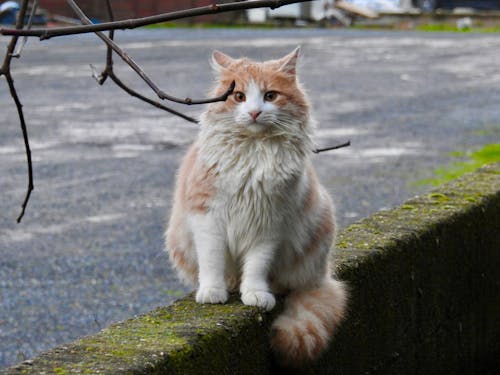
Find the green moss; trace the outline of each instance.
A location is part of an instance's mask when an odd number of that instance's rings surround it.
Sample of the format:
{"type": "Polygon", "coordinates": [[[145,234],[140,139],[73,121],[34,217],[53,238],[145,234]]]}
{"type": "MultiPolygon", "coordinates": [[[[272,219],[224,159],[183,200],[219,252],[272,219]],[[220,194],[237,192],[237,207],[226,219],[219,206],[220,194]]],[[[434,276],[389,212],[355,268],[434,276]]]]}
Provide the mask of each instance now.
{"type": "Polygon", "coordinates": [[[477,150],[466,154],[462,153],[456,154],[456,157],[463,157],[463,155],[467,155],[468,160],[462,161],[457,161],[448,166],[437,168],[434,172],[435,178],[421,180],[417,182],[417,185],[432,185],[436,186],[455,179],[465,174],[476,170],[486,164],[493,163],[500,161],[500,143],[495,144],[488,144],[477,150]]]}
{"type": "Polygon", "coordinates": [[[463,198],[469,202],[473,203],[478,202],[478,201],[480,197],[480,195],[475,195],[477,196],[471,195],[467,195],[463,198]]]}
{"type": "Polygon", "coordinates": [[[500,137],[500,124],[494,124],[492,125],[488,125],[483,128],[484,129],[479,129],[472,132],[472,134],[477,136],[492,137],[500,137]]]}
{"type": "Polygon", "coordinates": [[[424,234],[434,230],[440,223],[455,215],[461,215],[472,207],[480,204],[486,196],[493,194],[500,189],[500,179],[494,174],[500,170],[500,163],[482,169],[478,172],[465,176],[423,196],[414,198],[392,210],[377,213],[352,225],[339,234],[336,247],[339,251],[335,257],[337,262],[347,263],[350,267],[359,262],[359,258],[369,253],[373,255],[383,253],[387,249],[395,249],[406,246],[424,234]]]}
{"type": "Polygon", "coordinates": [[[475,33],[495,33],[500,32],[500,27],[498,26],[486,27],[478,25],[476,26],[462,28],[458,28],[455,24],[439,23],[434,23],[432,24],[424,24],[416,26],[415,30],[419,31],[430,32],[449,32],[466,33],[470,32],[475,33]]]}
{"type": "Polygon", "coordinates": [[[444,194],[437,192],[433,193],[430,193],[428,196],[431,201],[441,203],[450,201],[451,198],[448,196],[444,194]]]}
{"type": "Polygon", "coordinates": [[[166,295],[170,297],[174,297],[179,298],[181,297],[186,293],[182,290],[167,289],[165,292],[166,295]]]}
{"type": "Polygon", "coordinates": [[[451,155],[450,156],[458,158],[463,157],[465,156],[465,152],[461,151],[453,151],[447,154],[451,155]]]}
{"type": "Polygon", "coordinates": [[[411,210],[415,209],[415,206],[410,204],[403,204],[401,207],[402,209],[407,210],[411,210]]]}
{"type": "MultiPolygon", "coordinates": [[[[247,324],[262,325],[264,319],[258,309],[242,305],[237,296],[233,296],[227,305],[202,305],[195,303],[192,297],[181,300],[168,307],[155,310],[148,314],[113,325],[103,330],[99,334],[83,338],[62,351],[56,350],[51,355],[51,362],[45,364],[53,370],[48,373],[55,373],[54,367],[60,373],[110,373],[115,368],[130,369],[146,365],[155,373],[161,373],[166,369],[185,368],[191,357],[197,353],[220,349],[230,354],[231,348],[224,348],[234,339],[234,332],[240,332],[247,324]]],[[[37,365],[39,369],[46,366],[39,361],[37,365]]],[[[189,373],[197,373],[194,369],[189,373]]],[[[216,358],[215,352],[212,358],[216,358]]]]}

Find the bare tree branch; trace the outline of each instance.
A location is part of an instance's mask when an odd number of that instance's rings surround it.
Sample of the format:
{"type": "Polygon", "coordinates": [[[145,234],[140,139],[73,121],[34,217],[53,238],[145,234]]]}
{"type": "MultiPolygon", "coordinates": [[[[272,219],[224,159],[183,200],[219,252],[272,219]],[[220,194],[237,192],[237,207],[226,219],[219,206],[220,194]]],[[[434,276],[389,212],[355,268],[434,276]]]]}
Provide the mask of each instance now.
{"type": "MultiPolygon", "coordinates": [[[[106,60],[106,65],[104,69],[99,76],[98,74],[97,76],[96,71],[93,75],[97,82],[102,85],[110,74],[113,73],[113,61],[112,57],[113,51],[109,45],[107,45],[106,60]]],[[[106,4],[109,20],[110,22],[114,21],[114,13],[111,4],[111,0],[106,0],[106,4]]],[[[109,39],[114,40],[114,30],[109,30],[109,39]]],[[[91,64],[91,67],[94,71],[94,68],[91,64]]]]}
{"type": "MultiPolygon", "coordinates": [[[[31,9],[30,15],[28,20],[27,29],[31,29],[34,16],[38,7],[38,0],[34,0],[32,4],[31,9]]],[[[22,41],[21,43],[13,54],[13,57],[19,58],[25,45],[26,45],[28,37],[24,36],[22,41]]]]}
{"type": "MultiPolygon", "coordinates": [[[[130,95],[158,108],[180,117],[192,123],[198,124],[198,120],[184,114],[162,104],[146,97],[132,89],[120,80],[116,75],[113,68],[113,49],[107,44],[106,65],[101,74],[97,74],[96,69],[91,65],[93,72],[93,76],[100,85],[104,84],[104,83],[108,77],[119,87],[130,95]]],[[[107,11],[110,21],[114,20],[113,10],[111,4],[111,0],[106,0],[107,11]]],[[[113,41],[114,35],[114,30],[109,30],[109,39],[113,41]]],[[[82,22],[85,22],[85,17],[81,17],[82,22]]]]}
{"type": "Polygon", "coordinates": [[[267,7],[268,8],[275,9],[285,5],[312,1],[314,0],[254,0],[222,4],[218,4],[161,14],[148,17],[96,24],[91,24],[83,26],[75,26],[49,29],[43,28],[32,30],[23,30],[3,28],[0,29],[0,34],[14,36],[23,36],[38,37],[42,40],[48,39],[53,37],[103,31],[122,29],[133,29],[138,27],[203,15],[207,15],[233,11],[267,7]]]}
{"type": "Polygon", "coordinates": [[[172,114],[180,117],[194,124],[198,124],[198,120],[187,115],[165,106],[160,103],[150,99],[133,90],[126,85],[116,76],[114,72],[110,72],[108,75],[113,81],[118,86],[130,95],[135,97],[145,102],[158,108],[166,111],[172,114]]]}
{"type": "MultiPolygon", "coordinates": [[[[229,95],[231,95],[235,86],[235,82],[233,81],[225,93],[218,97],[205,99],[193,99],[189,98],[181,99],[167,94],[158,88],[158,86],[154,83],[131,57],[124,51],[111,39],[101,32],[95,32],[96,35],[102,40],[127,63],[162,100],[164,99],[175,102],[188,105],[197,104],[203,104],[221,101],[225,101],[229,95]]],[[[84,23],[88,25],[92,24],[83,12],[73,0],[67,0],[68,3],[82,21],[84,23]]]]}
{"type": "Polygon", "coordinates": [[[324,148],[315,149],[314,148],[313,153],[319,154],[318,153],[329,151],[346,147],[350,146],[350,140],[340,144],[324,148]]]}
{"type": "MultiPolygon", "coordinates": [[[[18,224],[21,221],[24,215],[28,201],[34,188],[33,179],[33,171],[31,153],[28,134],[21,102],[17,93],[11,73],[11,62],[13,57],[15,57],[14,51],[15,51],[19,36],[13,36],[7,48],[7,51],[2,65],[0,68],[0,76],[4,75],[8,84],[11,96],[13,99],[17,109],[26,152],[28,171],[28,185],[21,212],[17,219],[18,224]]],[[[28,0],[23,0],[18,14],[18,18],[16,22],[16,29],[22,29],[24,25],[24,21],[28,5],[28,0]]]]}
{"type": "MultiPolygon", "coordinates": [[[[163,14],[150,17],[114,22],[110,0],[106,1],[110,22],[96,25],[92,23],[78,6],[74,0],[67,0],[84,25],[73,27],[31,30],[32,21],[38,6],[38,0],[33,0],[27,27],[23,30],[28,6],[29,0],[23,0],[16,23],[15,29],[0,29],[0,34],[12,36],[0,70],[0,75],[5,76],[11,95],[16,107],[25,146],[28,171],[28,185],[21,212],[17,219],[18,224],[22,219],[34,187],[32,161],[28,133],[21,102],[15,87],[11,71],[11,62],[13,57],[19,57],[26,42],[26,38],[30,36],[38,36],[42,39],[58,36],[94,32],[107,45],[106,66],[99,76],[94,70],[94,76],[99,84],[103,84],[108,77],[118,86],[132,96],[136,97],[156,107],[183,118],[196,124],[197,120],[144,96],[130,88],[117,77],[113,69],[113,52],[117,53],[146,83],[160,98],[184,104],[200,104],[226,100],[228,96],[232,94],[235,84],[234,80],[224,95],[214,98],[195,100],[189,98],[181,99],[169,95],[163,92],[144,72],[114,41],[114,29],[130,29],[151,24],[170,21],[184,18],[230,11],[266,7],[275,8],[289,4],[304,2],[313,0],[259,0],[230,3],[197,8],[163,14]],[[25,35],[22,45],[18,45],[18,38],[25,35]],[[109,37],[101,32],[109,29],[109,37]]],[[[317,153],[349,146],[349,142],[326,148],[312,150],[317,153]]]]}

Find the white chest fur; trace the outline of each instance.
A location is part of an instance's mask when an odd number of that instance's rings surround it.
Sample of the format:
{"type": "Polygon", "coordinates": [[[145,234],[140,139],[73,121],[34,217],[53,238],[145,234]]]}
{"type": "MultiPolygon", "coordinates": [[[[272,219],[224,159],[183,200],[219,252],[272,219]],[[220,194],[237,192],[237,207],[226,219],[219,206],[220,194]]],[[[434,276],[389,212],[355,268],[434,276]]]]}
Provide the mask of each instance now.
{"type": "Polygon", "coordinates": [[[211,211],[215,219],[225,228],[229,249],[233,252],[241,252],[251,247],[260,240],[280,240],[279,236],[283,232],[284,218],[292,214],[301,180],[305,169],[308,138],[303,142],[277,137],[241,137],[220,133],[202,133],[200,139],[200,154],[207,166],[214,166],[217,175],[216,182],[216,195],[211,205],[211,211]]]}

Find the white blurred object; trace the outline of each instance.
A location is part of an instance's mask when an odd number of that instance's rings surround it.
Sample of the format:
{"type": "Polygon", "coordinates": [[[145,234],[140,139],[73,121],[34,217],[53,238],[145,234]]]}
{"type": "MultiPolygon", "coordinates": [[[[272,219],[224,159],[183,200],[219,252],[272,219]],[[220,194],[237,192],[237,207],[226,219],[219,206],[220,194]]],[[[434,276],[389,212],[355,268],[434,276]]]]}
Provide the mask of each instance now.
{"type": "Polygon", "coordinates": [[[460,18],[456,21],[456,25],[457,29],[462,30],[464,30],[472,28],[473,24],[473,20],[469,17],[463,17],[465,18],[460,18]]]}
{"type": "Polygon", "coordinates": [[[8,10],[19,10],[20,8],[19,4],[17,2],[13,1],[9,1],[2,3],[0,6],[0,13],[5,11],[8,10]]]}
{"type": "Polygon", "coordinates": [[[256,8],[258,9],[253,9],[247,10],[247,17],[249,22],[254,23],[265,23],[268,17],[267,12],[267,10],[263,8],[256,8]]]}
{"type": "Polygon", "coordinates": [[[357,6],[366,8],[378,11],[401,11],[402,9],[400,6],[400,0],[344,0],[347,2],[357,6]]]}
{"type": "Polygon", "coordinates": [[[274,10],[262,9],[252,9],[247,11],[248,21],[256,23],[261,23],[273,18],[311,20],[320,21],[318,20],[345,17],[345,15],[341,14],[338,9],[349,12],[350,13],[349,9],[354,9],[357,14],[365,17],[372,18],[376,16],[375,12],[381,11],[386,12],[399,12],[408,7],[407,5],[408,1],[404,0],[318,0],[307,3],[307,7],[303,4],[292,4],[280,7],[274,10]],[[343,4],[348,4],[345,6],[339,6],[343,4]]]}

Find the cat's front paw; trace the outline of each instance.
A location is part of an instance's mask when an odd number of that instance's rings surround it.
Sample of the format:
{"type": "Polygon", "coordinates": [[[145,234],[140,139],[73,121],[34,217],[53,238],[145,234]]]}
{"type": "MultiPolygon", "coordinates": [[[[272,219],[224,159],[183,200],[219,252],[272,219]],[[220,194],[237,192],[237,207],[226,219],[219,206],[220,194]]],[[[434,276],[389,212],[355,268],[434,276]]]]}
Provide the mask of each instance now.
{"type": "Polygon", "coordinates": [[[200,287],[196,294],[196,302],[201,303],[208,303],[212,304],[221,303],[225,303],[228,298],[228,293],[226,289],[222,288],[200,287]]]}
{"type": "Polygon", "coordinates": [[[266,309],[267,311],[272,310],[276,303],[274,295],[268,292],[264,291],[247,291],[242,293],[241,298],[242,302],[246,305],[253,306],[257,306],[266,309]]]}

